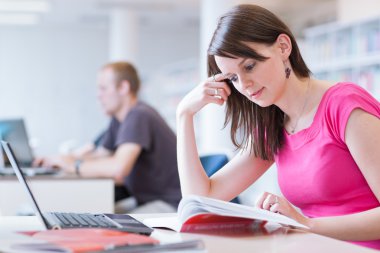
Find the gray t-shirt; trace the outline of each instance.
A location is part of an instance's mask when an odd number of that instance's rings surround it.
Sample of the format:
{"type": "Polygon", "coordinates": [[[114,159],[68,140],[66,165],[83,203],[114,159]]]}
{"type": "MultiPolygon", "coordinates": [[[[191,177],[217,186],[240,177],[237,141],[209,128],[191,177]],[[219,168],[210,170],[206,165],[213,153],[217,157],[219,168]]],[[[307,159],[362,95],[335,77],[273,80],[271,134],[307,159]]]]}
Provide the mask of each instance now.
{"type": "Polygon", "coordinates": [[[120,122],[114,118],[112,119],[109,127],[102,140],[102,144],[107,150],[115,151],[119,145],[126,143],[135,143],[141,146],[142,150],[131,172],[125,179],[125,185],[132,195],[136,198],[139,205],[155,200],[162,200],[176,207],[181,197],[179,178],[177,167],[176,150],[176,137],[174,133],[155,109],[148,105],[142,102],[138,102],[129,112],[123,122],[120,122]]]}

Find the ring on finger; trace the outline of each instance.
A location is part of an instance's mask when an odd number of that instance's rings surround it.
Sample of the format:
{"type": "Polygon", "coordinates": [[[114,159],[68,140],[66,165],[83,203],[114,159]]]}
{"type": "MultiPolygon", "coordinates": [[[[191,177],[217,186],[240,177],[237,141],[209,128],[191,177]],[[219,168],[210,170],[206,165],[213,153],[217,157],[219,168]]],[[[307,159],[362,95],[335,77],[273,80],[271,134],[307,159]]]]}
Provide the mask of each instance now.
{"type": "Polygon", "coordinates": [[[214,96],[218,96],[219,94],[218,89],[216,87],[214,90],[214,96]]]}

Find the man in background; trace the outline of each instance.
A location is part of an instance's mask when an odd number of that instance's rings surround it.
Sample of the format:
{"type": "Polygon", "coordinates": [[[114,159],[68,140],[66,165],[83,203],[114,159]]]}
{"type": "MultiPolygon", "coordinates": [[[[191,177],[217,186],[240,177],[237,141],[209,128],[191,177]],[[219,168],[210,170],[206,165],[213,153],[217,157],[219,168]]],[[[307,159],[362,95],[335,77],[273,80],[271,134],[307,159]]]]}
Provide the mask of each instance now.
{"type": "Polygon", "coordinates": [[[35,164],[40,164],[44,166],[57,167],[68,173],[73,173],[85,177],[112,177],[117,185],[124,185],[137,202],[137,207],[132,210],[129,206],[117,205],[117,212],[142,213],[163,212],[175,212],[181,196],[176,155],[176,138],[174,133],[155,109],[138,99],[138,93],[140,86],[140,81],[135,67],[127,62],[115,62],[105,65],[98,73],[98,98],[106,114],[112,118],[108,128],[101,140],[101,144],[93,151],[81,157],[72,155],[38,159],[35,164]]]}
{"type": "MultiPolygon", "coordinates": [[[[136,201],[130,194],[122,182],[117,184],[115,184],[114,191],[114,199],[115,203],[118,202],[116,206],[116,212],[125,212],[126,206],[132,207],[136,206],[136,201]]],[[[76,148],[71,151],[65,153],[69,153],[76,159],[82,160],[89,156],[91,157],[94,153],[93,153],[97,148],[101,147],[102,142],[102,138],[104,137],[106,131],[102,131],[97,135],[95,139],[91,142],[86,143],[76,148]]]]}

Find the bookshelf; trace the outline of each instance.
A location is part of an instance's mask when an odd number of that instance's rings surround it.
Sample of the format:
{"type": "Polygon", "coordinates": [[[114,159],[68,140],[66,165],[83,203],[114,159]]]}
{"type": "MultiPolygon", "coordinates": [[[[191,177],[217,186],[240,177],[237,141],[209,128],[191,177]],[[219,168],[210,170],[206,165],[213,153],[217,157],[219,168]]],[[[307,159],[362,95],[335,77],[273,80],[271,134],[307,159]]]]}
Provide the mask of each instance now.
{"type": "Polygon", "coordinates": [[[316,78],[334,81],[352,81],[360,85],[369,91],[378,99],[380,99],[380,17],[374,17],[369,19],[347,23],[332,23],[309,28],[305,30],[305,36],[306,52],[305,59],[316,78]]]}

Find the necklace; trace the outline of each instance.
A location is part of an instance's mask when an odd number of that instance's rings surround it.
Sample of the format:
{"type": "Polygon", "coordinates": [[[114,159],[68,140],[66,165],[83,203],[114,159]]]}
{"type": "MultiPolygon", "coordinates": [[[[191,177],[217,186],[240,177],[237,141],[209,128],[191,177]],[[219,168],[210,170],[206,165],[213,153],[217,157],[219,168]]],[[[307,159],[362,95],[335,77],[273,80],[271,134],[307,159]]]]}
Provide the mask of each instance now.
{"type": "MultiPolygon", "coordinates": [[[[290,125],[290,122],[289,124],[291,129],[290,130],[291,134],[295,134],[294,133],[297,128],[297,127],[299,120],[303,114],[308,101],[309,96],[310,84],[310,79],[312,78],[309,78],[309,79],[306,92],[305,95],[305,99],[303,104],[302,109],[297,119],[296,120],[295,125],[293,126],[290,125]]],[[[286,117],[287,117],[286,113],[285,116],[286,117]]]]}

